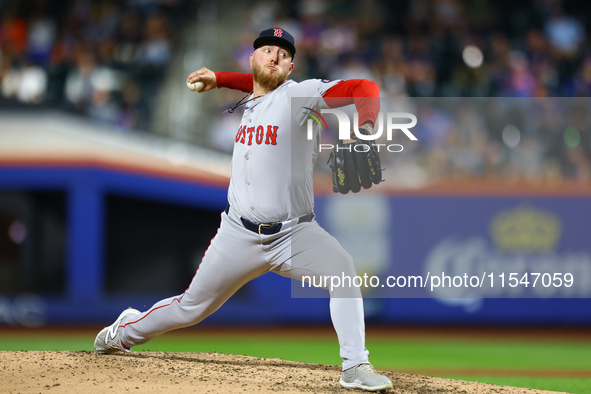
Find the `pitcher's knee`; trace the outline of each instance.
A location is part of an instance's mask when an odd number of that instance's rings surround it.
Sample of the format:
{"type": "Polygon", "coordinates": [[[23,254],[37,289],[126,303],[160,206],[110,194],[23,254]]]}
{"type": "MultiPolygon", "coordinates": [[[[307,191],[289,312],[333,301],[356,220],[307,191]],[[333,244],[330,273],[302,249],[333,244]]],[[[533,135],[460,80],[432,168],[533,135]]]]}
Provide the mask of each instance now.
{"type": "Polygon", "coordinates": [[[362,283],[360,286],[359,282],[355,282],[351,281],[352,282],[344,281],[340,286],[331,288],[329,289],[330,297],[333,298],[362,298],[362,293],[361,289],[362,283]]]}
{"type": "Polygon", "coordinates": [[[343,273],[347,275],[357,275],[357,273],[353,259],[350,255],[346,254],[348,255],[342,260],[342,264],[340,268],[341,268],[343,273]]]}

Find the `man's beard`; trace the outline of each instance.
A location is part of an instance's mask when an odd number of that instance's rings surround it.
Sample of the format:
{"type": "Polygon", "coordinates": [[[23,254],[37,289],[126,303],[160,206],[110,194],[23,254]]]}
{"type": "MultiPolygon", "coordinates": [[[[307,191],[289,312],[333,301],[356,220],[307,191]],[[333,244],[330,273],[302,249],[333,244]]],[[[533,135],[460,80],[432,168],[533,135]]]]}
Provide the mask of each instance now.
{"type": "Polygon", "coordinates": [[[262,88],[269,90],[273,90],[283,83],[287,78],[288,73],[282,74],[278,71],[276,72],[272,72],[270,75],[266,73],[264,68],[261,66],[253,63],[253,73],[254,81],[258,83],[262,88]]]}

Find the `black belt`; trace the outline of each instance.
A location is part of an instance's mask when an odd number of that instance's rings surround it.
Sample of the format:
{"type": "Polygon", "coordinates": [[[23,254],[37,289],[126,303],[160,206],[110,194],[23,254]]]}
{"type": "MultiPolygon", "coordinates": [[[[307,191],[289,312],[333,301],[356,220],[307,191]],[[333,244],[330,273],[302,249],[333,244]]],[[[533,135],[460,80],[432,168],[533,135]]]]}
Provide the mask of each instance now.
{"type": "MultiPolygon", "coordinates": [[[[241,220],[245,228],[258,234],[270,235],[278,233],[283,227],[283,222],[259,223],[254,223],[247,219],[240,217],[240,221],[241,220]]],[[[311,222],[314,217],[314,213],[310,211],[310,213],[300,217],[298,219],[294,219],[298,224],[306,222],[311,222]]],[[[229,202],[225,210],[226,214],[229,214],[230,208],[229,202]]]]}

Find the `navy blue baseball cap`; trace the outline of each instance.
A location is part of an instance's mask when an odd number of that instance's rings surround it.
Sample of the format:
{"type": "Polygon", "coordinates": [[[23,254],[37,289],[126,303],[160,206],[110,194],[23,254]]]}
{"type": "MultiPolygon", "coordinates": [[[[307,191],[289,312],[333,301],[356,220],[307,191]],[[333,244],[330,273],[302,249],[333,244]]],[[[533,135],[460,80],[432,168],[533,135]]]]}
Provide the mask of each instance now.
{"type": "Polygon", "coordinates": [[[257,39],[256,38],[253,44],[255,50],[256,49],[264,45],[272,44],[285,47],[287,49],[291,52],[292,59],[296,51],[295,46],[295,42],[293,36],[284,29],[276,27],[268,29],[262,31],[257,39]]]}

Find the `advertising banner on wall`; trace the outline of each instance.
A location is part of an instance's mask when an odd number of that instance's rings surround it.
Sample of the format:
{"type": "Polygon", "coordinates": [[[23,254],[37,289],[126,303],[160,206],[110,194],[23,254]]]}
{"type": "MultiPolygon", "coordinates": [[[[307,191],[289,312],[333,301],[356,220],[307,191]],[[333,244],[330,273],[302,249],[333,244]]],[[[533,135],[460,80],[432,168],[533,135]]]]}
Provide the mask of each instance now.
{"type": "Polygon", "coordinates": [[[591,201],[583,198],[556,199],[484,198],[465,197],[447,198],[388,198],[376,195],[328,199],[326,206],[326,226],[354,258],[358,275],[352,279],[341,275],[323,278],[324,283],[311,283],[317,287],[341,286],[343,282],[363,289],[365,297],[382,298],[591,298],[591,246],[587,236],[591,230],[591,201]]]}

